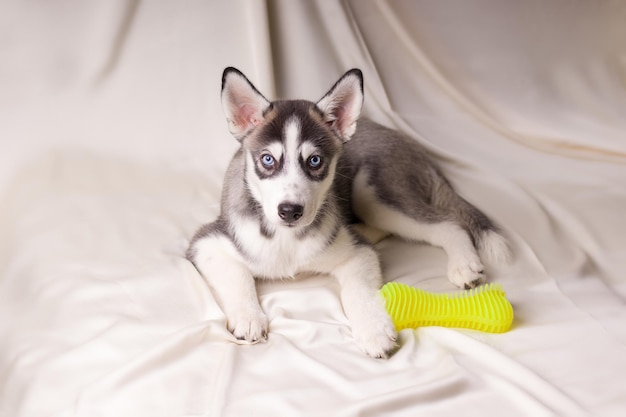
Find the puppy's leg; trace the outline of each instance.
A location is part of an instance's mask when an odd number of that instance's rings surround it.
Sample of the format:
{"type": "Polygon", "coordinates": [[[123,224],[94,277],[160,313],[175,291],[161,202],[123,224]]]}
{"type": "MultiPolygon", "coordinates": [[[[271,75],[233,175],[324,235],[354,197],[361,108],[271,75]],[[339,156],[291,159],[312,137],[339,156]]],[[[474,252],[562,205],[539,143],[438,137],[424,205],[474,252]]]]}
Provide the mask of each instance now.
{"type": "Polygon", "coordinates": [[[484,282],[486,277],[484,271],[484,267],[468,232],[458,225],[452,222],[442,222],[433,224],[415,224],[411,227],[402,230],[398,230],[398,235],[407,239],[423,241],[435,246],[442,247],[448,256],[447,276],[450,281],[457,286],[464,289],[471,289],[484,282]]]}
{"type": "Polygon", "coordinates": [[[380,216],[373,217],[367,220],[374,222],[376,227],[384,228],[394,234],[407,240],[425,242],[442,248],[448,256],[447,276],[452,283],[461,288],[471,289],[485,281],[484,267],[467,231],[453,222],[423,223],[388,208],[380,207],[379,212],[380,216]]]}
{"type": "Polygon", "coordinates": [[[267,339],[268,321],[260,306],[257,296],[255,280],[251,273],[241,260],[239,255],[230,240],[223,236],[210,236],[196,240],[191,248],[189,257],[201,274],[205,277],[224,313],[227,320],[227,327],[237,339],[244,340],[252,343],[267,339]]]}
{"type": "Polygon", "coordinates": [[[386,358],[396,346],[396,332],[395,327],[384,307],[384,301],[378,290],[382,287],[382,279],[378,257],[372,248],[366,245],[355,245],[348,233],[344,231],[344,236],[339,236],[338,241],[345,240],[346,245],[338,249],[344,253],[343,261],[332,269],[333,274],[339,282],[341,289],[341,300],[346,315],[350,322],[353,335],[359,347],[369,356],[377,358],[386,358]]]}
{"type": "Polygon", "coordinates": [[[468,231],[453,220],[443,220],[447,217],[454,219],[453,215],[446,216],[445,211],[434,213],[435,208],[426,206],[420,201],[415,200],[415,206],[421,207],[424,211],[424,218],[430,214],[430,221],[420,220],[416,214],[412,216],[382,202],[377,198],[375,188],[369,185],[365,175],[361,174],[356,178],[353,199],[355,212],[360,219],[370,226],[386,231],[410,241],[422,241],[443,248],[448,256],[448,278],[452,283],[461,288],[473,288],[485,280],[484,268],[468,231]]]}

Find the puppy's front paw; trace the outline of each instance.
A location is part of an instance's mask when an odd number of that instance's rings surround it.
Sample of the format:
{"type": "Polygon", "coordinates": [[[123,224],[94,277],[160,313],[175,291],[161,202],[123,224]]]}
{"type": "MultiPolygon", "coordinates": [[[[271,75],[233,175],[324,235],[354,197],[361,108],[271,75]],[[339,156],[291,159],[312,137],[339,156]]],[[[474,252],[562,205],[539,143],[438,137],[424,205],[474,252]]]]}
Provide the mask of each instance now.
{"type": "Polygon", "coordinates": [[[232,315],[228,320],[228,329],[237,339],[246,341],[251,343],[255,343],[267,340],[268,326],[268,320],[265,314],[259,309],[253,309],[249,310],[242,310],[232,315]]]}
{"type": "Polygon", "coordinates": [[[481,284],[486,280],[486,276],[484,272],[484,267],[479,258],[477,256],[471,258],[455,260],[451,260],[448,267],[448,277],[451,282],[460,288],[465,289],[471,289],[481,284]]]}
{"type": "Polygon", "coordinates": [[[391,319],[384,309],[383,310],[371,311],[367,313],[367,317],[362,317],[357,320],[353,320],[352,327],[352,332],[358,346],[368,355],[374,358],[387,358],[397,346],[397,333],[394,325],[391,319]]]}

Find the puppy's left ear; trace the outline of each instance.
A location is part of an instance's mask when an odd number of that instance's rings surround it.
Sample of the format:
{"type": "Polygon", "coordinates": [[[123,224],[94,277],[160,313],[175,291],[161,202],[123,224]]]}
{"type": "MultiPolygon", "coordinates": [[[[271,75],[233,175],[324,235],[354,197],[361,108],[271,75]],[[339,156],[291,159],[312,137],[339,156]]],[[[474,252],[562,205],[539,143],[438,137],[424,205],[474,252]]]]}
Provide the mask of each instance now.
{"type": "Polygon", "coordinates": [[[333,129],[337,132],[344,142],[349,140],[356,130],[356,123],[359,117],[362,107],[364,97],[363,90],[363,77],[362,72],[358,69],[352,69],[343,75],[323,98],[317,102],[317,106],[324,114],[325,120],[329,125],[333,129]]]}

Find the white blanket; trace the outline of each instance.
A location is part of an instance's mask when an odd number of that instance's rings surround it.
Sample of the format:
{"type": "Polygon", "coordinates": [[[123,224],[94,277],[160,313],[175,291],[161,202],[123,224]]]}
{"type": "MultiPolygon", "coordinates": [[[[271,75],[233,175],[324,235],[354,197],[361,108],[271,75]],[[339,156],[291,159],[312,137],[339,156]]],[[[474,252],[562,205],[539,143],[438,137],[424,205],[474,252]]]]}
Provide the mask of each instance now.
{"type": "MultiPolygon", "coordinates": [[[[0,416],[435,416],[624,416],[626,408],[626,3],[609,1],[570,2],[469,0],[461,2],[411,1],[103,1],[56,0],[42,2],[6,0],[0,8],[0,416]],[[227,130],[219,100],[221,71],[227,66],[239,67],[269,97],[318,99],[346,69],[359,66],[365,74],[367,116],[401,130],[432,149],[460,193],[491,216],[509,236],[516,256],[511,265],[490,267],[490,281],[502,283],[515,309],[514,327],[504,335],[435,327],[401,331],[399,351],[387,361],[365,357],[353,343],[335,283],[330,277],[303,277],[296,281],[259,284],[259,299],[271,322],[268,343],[242,345],[226,331],[224,317],[204,281],[182,254],[197,226],[216,218],[225,165],[238,145],[227,130]]],[[[455,292],[445,277],[446,258],[441,249],[389,239],[378,244],[386,278],[437,292],[455,292]]]]}

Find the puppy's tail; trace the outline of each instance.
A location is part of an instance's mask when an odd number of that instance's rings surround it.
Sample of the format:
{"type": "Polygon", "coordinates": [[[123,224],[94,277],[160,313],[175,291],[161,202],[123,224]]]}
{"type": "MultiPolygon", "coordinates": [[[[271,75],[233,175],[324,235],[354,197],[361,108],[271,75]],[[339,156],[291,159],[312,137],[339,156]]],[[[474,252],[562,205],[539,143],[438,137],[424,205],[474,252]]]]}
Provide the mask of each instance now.
{"type": "Polygon", "coordinates": [[[483,259],[486,259],[492,262],[501,264],[510,262],[512,255],[511,250],[506,239],[495,224],[481,211],[465,200],[459,197],[460,200],[457,206],[457,215],[460,222],[468,231],[476,248],[483,259]]]}
{"type": "Polygon", "coordinates": [[[510,262],[512,258],[512,253],[506,238],[497,230],[483,230],[478,236],[473,238],[480,255],[492,262],[502,264],[510,262]]]}

